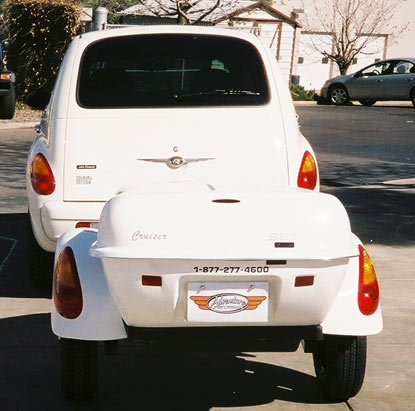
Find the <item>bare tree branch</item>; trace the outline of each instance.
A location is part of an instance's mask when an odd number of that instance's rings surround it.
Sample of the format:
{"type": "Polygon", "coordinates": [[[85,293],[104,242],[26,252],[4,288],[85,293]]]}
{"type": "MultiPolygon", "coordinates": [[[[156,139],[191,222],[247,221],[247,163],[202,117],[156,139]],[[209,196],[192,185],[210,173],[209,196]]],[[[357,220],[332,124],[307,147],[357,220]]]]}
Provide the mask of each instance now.
{"type": "Polygon", "coordinates": [[[236,0],[140,0],[140,3],[147,8],[150,13],[157,17],[177,17],[177,24],[197,24],[203,21],[217,9],[230,10],[237,5],[238,1],[236,0]]]}
{"type": "Polygon", "coordinates": [[[314,0],[307,11],[307,16],[302,23],[307,31],[325,31],[332,40],[333,44],[330,50],[322,46],[321,43],[313,42],[313,48],[337,64],[341,74],[345,74],[358,53],[368,53],[368,47],[374,40],[380,36],[388,35],[390,39],[398,36],[406,29],[407,25],[399,28],[391,26],[391,21],[397,9],[405,0],[374,0],[370,1],[352,0],[314,0]]]}

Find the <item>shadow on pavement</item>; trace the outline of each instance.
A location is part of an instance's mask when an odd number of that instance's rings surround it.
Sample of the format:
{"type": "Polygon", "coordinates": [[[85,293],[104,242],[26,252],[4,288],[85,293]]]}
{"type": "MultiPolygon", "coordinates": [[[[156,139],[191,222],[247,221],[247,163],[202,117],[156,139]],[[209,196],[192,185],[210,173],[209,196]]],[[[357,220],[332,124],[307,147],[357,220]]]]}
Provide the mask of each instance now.
{"type": "MultiPolygon", "coordinates": [[[[267,404],[275,400],[299,403],[327,403],[320,391],[315,377],[295,370],[254,361],[255,356],[235,353],[167,353],[140,351],[137,345],[127,341],[120,343],[119,355],[106,357],[101,346],[99,357],[99,388],[96,397],[86,404],[70,404],[62,397],[59,385],[59,353],[57,340],[50,330],[49,315],[41,314],[0,320],[1,350],[0,365],[3,375],[3,383],[0,387],[0,396],[2,400],[2,409],[10,411],[31,409],[44,411],[53,410],[128,410],[132,409],[153,410],[178,410],[206,411],[213,407],[231,407],[267,404]]],[[[283,354],[273,354],[278,359],[283,354]]]]}
{"type": "Polygon", "coordinates": [[[365,243],[374,243],[382,245],[397,246],[402,246],[415,245],[415,192],[411,192],[395,189],[391,190],[372,188],[333,188],[323,187],[322,191],[335,195],[343,204],[348,212],[352,227],[352,231],[365,243]]]}
{"type": "Polygon", "coordinates": [[[25,177],[26,169],[26,159],[31,143],[30,141],[15,141],[11,145],[9,141],[0,141],[0,151],[2,154],[2,160],[0,164],[0,176],[3,188],[4,187],[24,190],[26,183],[25,177]]]}
{"type": "Polygon", "coordinates": [[[0,265],[1,269],[0,274],[0,297],[31,298],[49,298],[51,294],[51,289],[34,288],[29,279],[28,270],[27,245],[27,233],[29,221],[29,217],[27,213],[17,213],[15,214],[0,214],[0,265]]]}

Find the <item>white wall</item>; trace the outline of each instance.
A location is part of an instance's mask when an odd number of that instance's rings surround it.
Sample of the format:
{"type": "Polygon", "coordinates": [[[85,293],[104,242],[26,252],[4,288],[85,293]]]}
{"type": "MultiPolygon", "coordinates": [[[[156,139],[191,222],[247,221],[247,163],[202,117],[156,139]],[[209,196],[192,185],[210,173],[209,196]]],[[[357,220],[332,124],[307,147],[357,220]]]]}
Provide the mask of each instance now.
{"type": "Polygon", "coordinates": [[[393,23],[398,27],[406,27],[403,33],[402,33],[388,44],[387,53],[387,58],[404,57],[415,57],[415,0],[407,0],[403,2],[401,7],[397,11],[393,23]]]}

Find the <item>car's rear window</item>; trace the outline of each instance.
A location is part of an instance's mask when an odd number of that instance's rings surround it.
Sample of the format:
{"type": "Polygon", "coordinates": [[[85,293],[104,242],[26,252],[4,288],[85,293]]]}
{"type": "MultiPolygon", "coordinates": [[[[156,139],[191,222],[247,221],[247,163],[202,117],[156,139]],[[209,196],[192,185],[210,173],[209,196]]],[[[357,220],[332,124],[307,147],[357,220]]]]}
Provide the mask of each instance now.
{"type": "Polygon", "coordinates": [[[84,53],[78,84],[78,101],[81,106],[87,108],[179,107],[198,106],[251,106],[267,104],[269,97],[268,84],[262,59],[253,45],[246,41],[230,37],[206,35],[140,35],[116,37],[98,41],[89,46],[84,53]]]}

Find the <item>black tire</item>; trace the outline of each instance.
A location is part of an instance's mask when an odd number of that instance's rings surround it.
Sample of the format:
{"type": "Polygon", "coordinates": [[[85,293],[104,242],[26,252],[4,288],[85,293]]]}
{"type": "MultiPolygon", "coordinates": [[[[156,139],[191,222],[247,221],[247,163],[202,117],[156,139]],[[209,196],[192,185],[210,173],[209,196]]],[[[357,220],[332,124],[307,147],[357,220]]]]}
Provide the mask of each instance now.
{"type": "Polygon", "coordinates": [[[54,253],[47,252],[40,247],[35,238],[29,216],[28,221],[27,239],[28,255],[28,259],[29,277],[33,285],[41,288],[50,287],[52,284],[54,264],[54,253]]]}
{"type": "Polygon", "coordinates": [[[10,91],[8,95],[1,98],[0,99],[0,119],[11,119],[14,117],[15,111],[15,105],[16,101],[15,92],[15,88],[13,83],[10,83],[10,91]]]}
{"type": "Polygon", "coordinates": [[[69,400],[78,402],[90,400],[97,390],[98,346],[98,342],[94,341],[85,341],[61,338],[60,341],[61,380],[61,387],[64,397],[69,400]]]}
{"type": "Polygon", "coordinates": [[[413,89],[411,93],[411,101],[414,107],[415,107],[415,89],[413,89]]]}
{"type": "Polygon", "coordinates": [[[330,102],[336,105],[344,105],[348,103],[349,103],[350,99],[347,91],[345,87],[341,85],[335,85],[330,88],[329,93],[328,92],[330,102]]]}
{"type": "Polygon", "coordinates": [[[318,343],[313,353],[314,366],[318,382],[326,396],[332,400],[345,401],[359,392],[362,386],[364,378],[366,366],[366,337],[340,336],[326,336],[324,341],[318,343]]]}
{"type": "Polygon", "coordinates": [[[372,106],[377,102],[374,100],[359,100],[359,103],[365,106],[372,106]]]}

